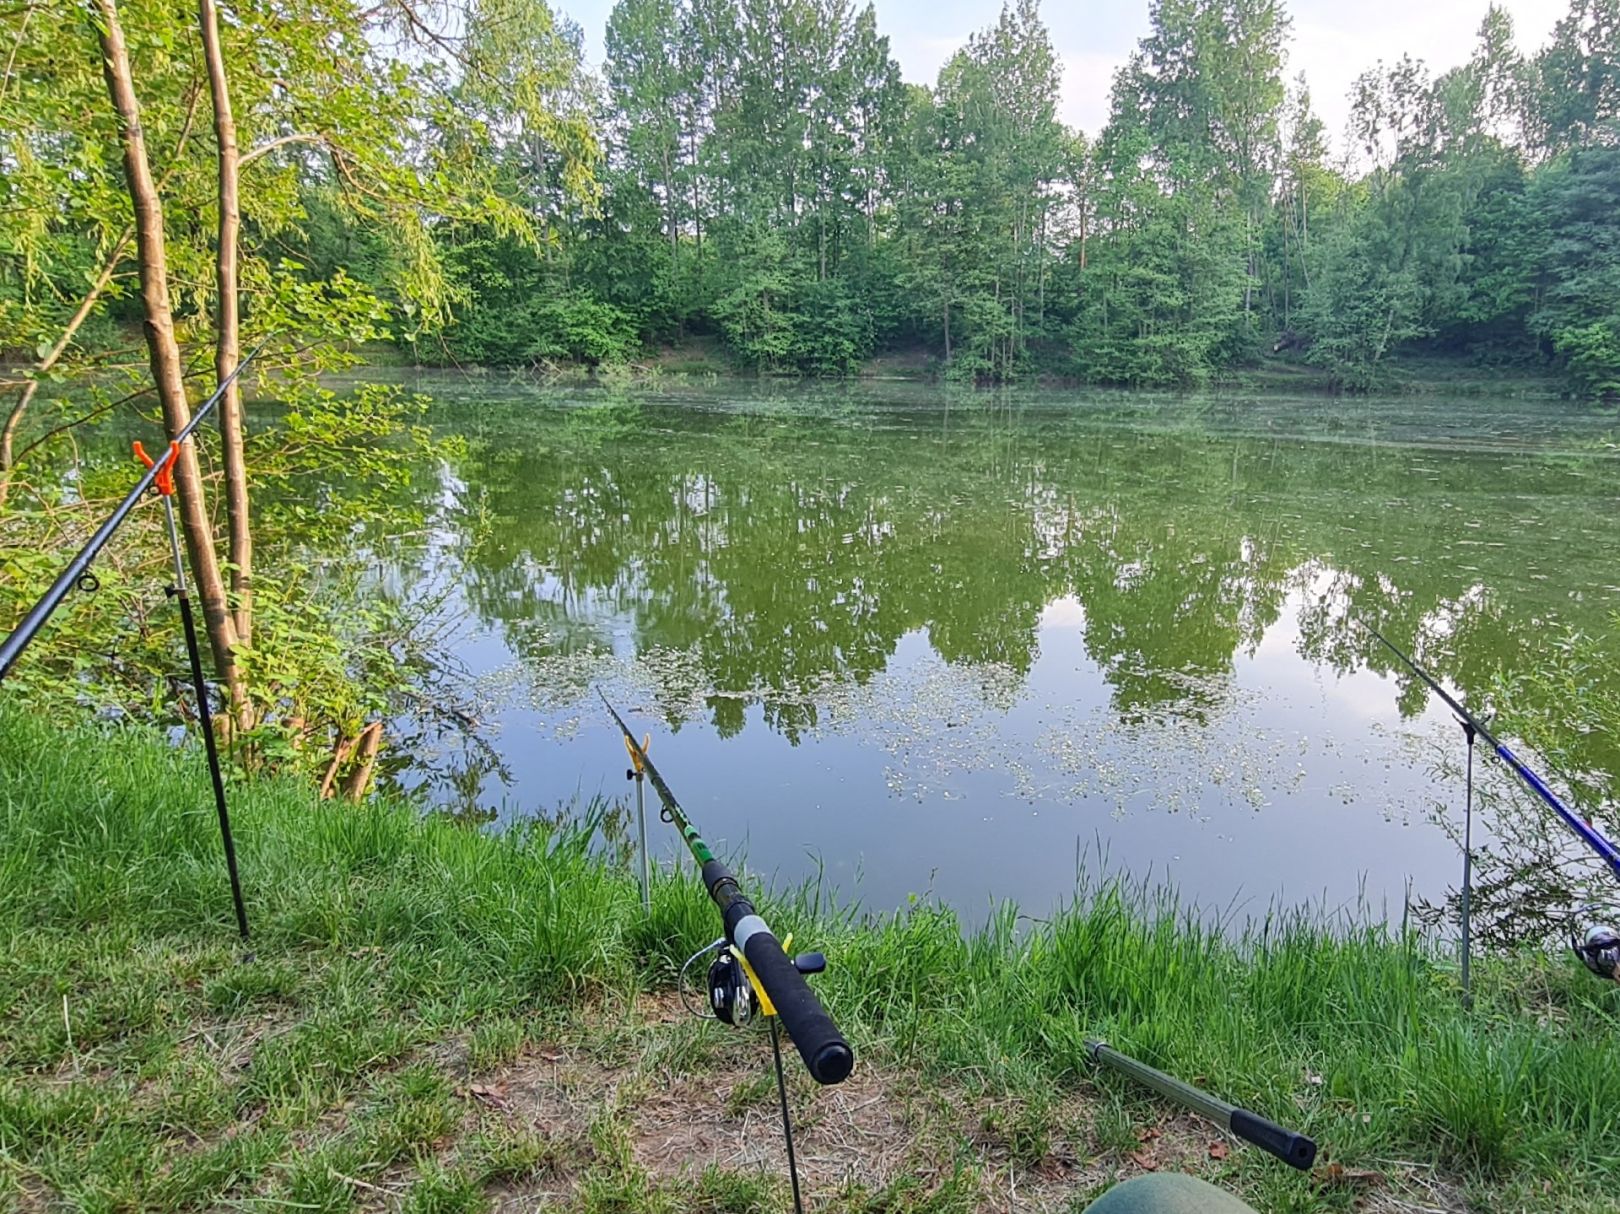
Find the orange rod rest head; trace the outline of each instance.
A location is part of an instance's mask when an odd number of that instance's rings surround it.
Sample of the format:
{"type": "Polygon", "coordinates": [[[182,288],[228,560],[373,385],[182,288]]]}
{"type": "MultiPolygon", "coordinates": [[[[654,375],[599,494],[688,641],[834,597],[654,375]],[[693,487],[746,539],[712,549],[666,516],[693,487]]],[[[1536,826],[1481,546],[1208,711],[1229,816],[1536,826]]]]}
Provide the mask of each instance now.
{"type": "MultiPolygon", "coordinates": [[[[154,485],[160,495],[171,496],[174,492],[174,467],[179,451],[179,442],[171,442],[154,481],[154,485]]],[[[146,452],[141,442],[137,440],[132,444],[136,458],[148,468],[153,467],[154,461],[146,452]]]]}

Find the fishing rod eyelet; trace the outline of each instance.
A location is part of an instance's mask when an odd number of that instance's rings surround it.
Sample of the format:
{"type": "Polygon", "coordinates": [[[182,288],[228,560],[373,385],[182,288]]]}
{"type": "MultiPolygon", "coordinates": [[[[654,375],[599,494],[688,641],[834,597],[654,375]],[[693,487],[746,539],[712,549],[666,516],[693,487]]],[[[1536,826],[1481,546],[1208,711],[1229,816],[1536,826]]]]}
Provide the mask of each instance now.
{"type": "Polygon", "coordinates": [[[87,569],[75,581],[76,589],[85,594],[93,594],[101,588],[100,580],[94,572],[87,569]]]}

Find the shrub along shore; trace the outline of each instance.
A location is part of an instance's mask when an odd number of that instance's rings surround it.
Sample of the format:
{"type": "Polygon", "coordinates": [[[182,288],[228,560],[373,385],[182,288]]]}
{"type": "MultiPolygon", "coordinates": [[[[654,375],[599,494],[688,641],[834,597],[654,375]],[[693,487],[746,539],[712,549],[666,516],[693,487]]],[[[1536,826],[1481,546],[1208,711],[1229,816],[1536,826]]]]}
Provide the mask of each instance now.
{"type": "MultiPolygon", "coordinates": [[[[767,1047],[759,1037],[692,1020],[672,992],[679,962],[715,937],[718,921],[687,866],[659,875],[651,917],[642,914],[632,872],[606,858],[584,829],[538,826],[494,835],[384,798],[338,807],[289,782],[238,778],[231,795],[254,936],[250,963],[237,948],[211,801],[200,759],[147,730],[56,726],[9,710],[0,728],[0,1207],[44,1209],[778,1210],[788,1203],[767,1047]]],[[[1370,1209],[1615,1210],[1620,1156],[1620,987],[1601,984],[1562,956],[1521,953],[1477,965],[1475,1007],[1464,1010],[1451,966],[1413,934],[1288,911],[1221,933],[1168,894],[1109,880],[1081,887],[1072,907],[1035,921],[1005,909],[976,932],[929,902],[883,918],[831,907],[810,888],[766,896],[767,914],[832,963],[815,984],[858,1050],[857,1074],[841,1088],[818,1090],[798,1073],[791,1089],[812,1208],[837,1210],[1076,1209],[1119,1177],[1155,1167],[1191,1169],[1242,1193],[1262,1211],[1370,1209]],[[1317,1138],[1322,1154],[1314,1173],[1302,1176],[1086,1064],[1082,1042],[1090,1034],[1317,1138]]]]}

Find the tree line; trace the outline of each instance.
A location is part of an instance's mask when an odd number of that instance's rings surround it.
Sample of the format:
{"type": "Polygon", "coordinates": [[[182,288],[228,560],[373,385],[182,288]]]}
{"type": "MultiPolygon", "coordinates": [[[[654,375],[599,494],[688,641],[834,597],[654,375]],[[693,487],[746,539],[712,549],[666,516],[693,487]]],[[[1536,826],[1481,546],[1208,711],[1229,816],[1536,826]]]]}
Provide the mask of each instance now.
{"type": "MultiPolygon", "coordinates": [[[[947,60],[932,87],[905,83],[872,9],[843,0],[619,0],[607,23],[602,71],[586,70],[581,30],[537,0],[246,0],[222,6],[221,58],[234,71],[245,183],[234,233],[247,326],[393,340],[423,361],[509,365],[637,361],[663,345],[714,344],[734,366],[769,372],[843,376],[882,352],[909,354],[968,381],[1047,375],[1134,385],[1194,385],[1277,352],[1321,367],[1341,386],[1371,387],[1394,355],[1416,351],[1556,369],[1582,395],[1620,391],[1620,254],[1612,225],[1620,190],[1620,0],[1573,0],[1545,47],[1521,54],[1505,10],[1486,9],[1468,62],[1438,75],[1408,56],[1371,66],[1353,85],[1346,148],[1333,152],[1303,76],[1287,76],[1290,19],[1282,0],[1153,0],[1149,31],[1113,80],[1110,120],[1090,136],[1057,120],[1061,67],[1035,0],[1015,0],[947,60]]],[[[93,38],[59,36],[85,27],[85,8],[72,0],[27,0],[1,14],[0,130],[0,349],[40,378],[117,339],[118,325],[140,318],[127,285],[135,249],[128,198],[122,191],[93,38]]],[[[124,15],[160,188],[187,219],[170,225],[182,327],[216,298],[203,270],[218,259],[213,143],[196,113],[207,77],[189,3],[153,0],[124,15]]],[[[0,467],[12,462],[16,410],[0,436],[0,467]]]]}
{"type": "Polygon", "coordinates": [[[434,233],[462,296],[456,323],[437,340],[444,359],[492,363],[629,358],[641,348],[709,334],[742,366],[807,374],[845,374],[883,350],[927,351],[960,378],[1001,380],[1041,373],[1137,385],[1194,384],[1273,352],[1290,352],[1348,386],[1370,386],[1394,353],[1416,350],[1556,368],[1576,391],[1602,395],[1620,388],[1614,205],[1620,192],[1620,2],[1574,0],[1545,48],[1521,55],[1505,10],[1486,10],[1470,60],[1438,76],[1409,56],[1373,66],[1354,83],[1346,155],[1333,156],[1304,78],[1285,75],[1290,20],[1281,0],[1154,0],[1150,31],[1113,81],[1110,120],[1090,138],[1056,119],[1061,69],[1035,0],[1009,0],[998,20],[950,57],[931,88],[904,83],[874,14],[842,0],[620,0],[608,22],[601,80],[581,80],[602,152],[590,205],[554,210],[544,194],[528,204],[554,218],[552,242],[532,247],[478,225],[447,224],[434,233]]]}

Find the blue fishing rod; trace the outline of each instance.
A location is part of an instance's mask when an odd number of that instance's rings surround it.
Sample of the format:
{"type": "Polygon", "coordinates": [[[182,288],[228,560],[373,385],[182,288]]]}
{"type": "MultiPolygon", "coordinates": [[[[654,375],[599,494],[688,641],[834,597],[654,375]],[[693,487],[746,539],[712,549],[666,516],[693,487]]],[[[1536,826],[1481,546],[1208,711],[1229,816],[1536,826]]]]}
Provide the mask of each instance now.
{"type": "MultiPolygon", "coordinates": [[[[1376,628],[1369,624],[1366,628],[1451,709],[1469,736],[1470,747],[1475,735],[1484,740],[1496,754],[1607,866],[1616,879],[1620,881],[1620,850],[1593,825],[1570,809],[1548,786],[1544,780],[1532,770],[1417,662],[1390,641],[1376,628]]],[[[1620,937],[1610,928],[1593,928],[1583,943],[1572,940],[1572,946],[1587,966],[1602,977],[1620,978],[1620,937]]]]}

